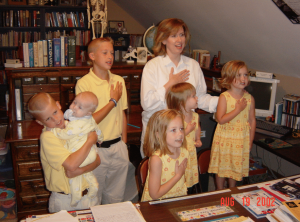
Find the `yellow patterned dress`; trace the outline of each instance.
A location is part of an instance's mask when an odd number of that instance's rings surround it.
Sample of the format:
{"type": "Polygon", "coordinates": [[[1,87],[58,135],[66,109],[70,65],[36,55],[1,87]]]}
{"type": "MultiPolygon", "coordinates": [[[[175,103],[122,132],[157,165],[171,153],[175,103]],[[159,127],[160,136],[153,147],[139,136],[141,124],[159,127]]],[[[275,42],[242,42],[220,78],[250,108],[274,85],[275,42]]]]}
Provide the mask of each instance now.
{"type": "MultiPolygon", "coordinates": [[[[188,188],[191,187],[199,182],[198,174],[197,155],[195,144],[195,142],[196,132],[199,126],[199,116],[197,113],[193,112],[193,115],[192,122],[196,122],[197,124],[194,130],[187,135],[186,134],[187,145],[187,149],[189,152],[189,160],[188,158],[189,165],[188,163],[189,168],[186,168],[185,176],[186,180],[186,184],[188,188]]],[[[187,123],[185,122],[184,121],[184,125],[185,129],[187,127],[187,123]]]]}
{"type": "MultiPolygon", "coordinates": [[[[251,102],[251,95],[248,93],[244,93],[243,98],[245,98],[247,102],[247,107],[241,112],[233,119],[229,122],[222,125],[218,124],[215,132],[211,152],[210,162],[208,172],[211,173],[216,173],[220,177],[231,178],[238,181],[242,181],[242,177],[247,177],[249,172],[249,154],[250,144],[249,139],[250,135],[249,114],[251,102]]],[[[235,99],[227,92],[221,93],[225,96],[227,104],[227,109],[226,114],[234,110],[237,99],[235,99]]]]}
{"type": "MultiPolygon", "coordinates": [[[[184,148],[180,148],[180,154],[178,158],[177,159],[173,159],[168,155],[164,155],[160,156],[160,150],[153,152],[155,153],[152,154],[157,156],[161,159],[162,163],[161,185],[162,185],[169,181],[175,174],[175,164],[177,160],[179,160],[179,164],[186,158],[188,158],[188,151],[184,148]]],[[[158,199],[162,199],[180,196],[187,195],[187,189],[185,181],[185,176],[183,175],[179,181],[172,187],[172,189],[160,198],[158,199]]],[[[152,199],[149,194],[149,170],[148,168],[148,173],[141,201],[148,201],[152,200],[152,199]]],[[[150,156],[150,160],[151,162],[151,158],[150,156]]]]}

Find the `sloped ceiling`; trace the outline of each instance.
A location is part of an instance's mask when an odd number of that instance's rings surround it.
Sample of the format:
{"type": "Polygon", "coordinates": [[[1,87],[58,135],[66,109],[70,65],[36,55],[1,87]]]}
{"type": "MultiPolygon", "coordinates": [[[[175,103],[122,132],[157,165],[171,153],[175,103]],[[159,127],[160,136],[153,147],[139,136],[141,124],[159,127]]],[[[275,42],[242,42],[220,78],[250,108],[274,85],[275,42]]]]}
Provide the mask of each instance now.
{"type": "Polygon", "coordinates": [[[221,50],[221,64],[230,60],[237,59],[245,61],[250,68],[257,70],[285,75],[292,76],[300,78],[300,25],[292,24],[271,0],[112,0],[121,7],[146,28],[161,21],[166,18],[176,17],[184,20],[189,27],[192,36],[191,45],[191,49],[206,49],[210,51],[212,55],[217,54],[221,50]]]}

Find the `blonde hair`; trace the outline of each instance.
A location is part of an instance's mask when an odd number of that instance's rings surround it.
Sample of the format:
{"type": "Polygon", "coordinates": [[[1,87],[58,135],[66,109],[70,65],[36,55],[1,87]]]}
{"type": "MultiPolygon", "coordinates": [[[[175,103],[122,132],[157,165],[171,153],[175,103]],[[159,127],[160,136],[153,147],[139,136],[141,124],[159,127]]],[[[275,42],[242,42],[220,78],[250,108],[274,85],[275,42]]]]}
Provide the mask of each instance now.
{"type": "MultiPolygon", "coordinates": [[[[177,33],[180,28],[182,27],[184,31],[185,38],[185,44],[186,46],[190,39],[190,33],[188,28],[184,21],[180,19],[174,18],[170,18],[164,20],[160,22],[158,26],[157,31],[155,38],[155,43],[153,47],[153,51],[155,56],[162,55],[166,55],[167,51],[166,50],[166,46],[162,42],[168,38],[168,37],[174,33],[177,33]]],[[[184,51],[183,49],[182,54],[184,51]]]]}
{"type": "MultiPolygon", "coordinates": [[[[166,134],[167,128],[169,124],[175,117],[180,116],[183,124],[183,117],[181,113],[173,109],[167,109],[165,110],[160,110],[153,114],[149,120],[146,131],[144,143],[144,147],[143,147],[145,155],[150,157],[153,153],[154,151],[161,150],[160,155],[172,154],[172,153],[169,149],[166,142],[166,134]]],[[[182,147],[186,148],[186,140],[184,135],[183,137],[183,142],[182,147]]]]}
{"type": "Polygon", "coordinates": [[[40,113],[44,112],[45,109],[49,104],[54,103],[55,103],[55,100],[47,93],[38,93],[31,97],[28,103],[28,110],[31,115],[36,119],[38,119],[40,113]]]}
{"type": "Polygon", "coordinates": [[[88,54],[89,54],[96,51],[101,43],[104,42],[110,42],[113,46],[114,44],[114,42],[111,37],[101,37],[103,38],[98,38],[91,41],[88,46],[88,54]]]}
{"type": "MultiPolygon", "coordinates": [[[[230,89],[231,87],[232,82],[235,80],[236,76],[239,72],[240,69],[244,67],[248,70],[247,66],[245,63],[245,62],[238,60],[234,60],[227,62],[223,67],[221,72],[221,76],[222,76],[219,80],[219,85],[223,88],[230,89]]],[[[248,76],[248,85],[250,84],[249,75],[248,76]]]]}
{"type": "Polygon", "coordinates": [[[196,93],[196,89],[195,88],[192,84],[185,82],[183,83],[179,83],[174,85],[169,89],[167,93],[166,98],[167,107],[170,109],[174,109],[181,112],[182,113],[184,113],[185,109],[186,102],[188,98],[192,96],[193,93],[196,93]]]}

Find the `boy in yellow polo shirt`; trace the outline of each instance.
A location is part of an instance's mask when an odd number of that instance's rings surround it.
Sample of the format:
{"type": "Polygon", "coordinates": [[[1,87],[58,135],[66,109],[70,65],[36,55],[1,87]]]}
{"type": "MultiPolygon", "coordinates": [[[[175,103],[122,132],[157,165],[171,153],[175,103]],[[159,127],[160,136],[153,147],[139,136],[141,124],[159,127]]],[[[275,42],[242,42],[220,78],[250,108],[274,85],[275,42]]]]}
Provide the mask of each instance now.
{"type": "Polygon", "coordinates": [[[101,160],[101,165],[93,171],[98,180],[99,186],[98,194],[100,203],[107,204],[120,202],[132,199],[137,195],[137,191],[134,173],[135,172],[134,167],[130,162],[128,156],[128,152],[126,144],[127,140],[127,123],[125,111],[128,107],[127,102],[127,95],[125,83],[123,78],[110,72],[114,58],[113,40],[110,37],[94,39],[88,46],[88,50],[89,58],[93,61],[93,66],[88,74],[83,77],[77,82],[75,90],[76,94],[86,91],[94,92],[98,99],[98,106],[93,116],[97,115],[100,109],[109,101],[113,101],[115,106],[104,119],[100,122],[99,127],[103,133],[105,141],[98,145],[98,150],[101,160]],[[113,100],[109,95],[109,90],[112,84],[114,84],[118,81],[121,82],[123,86],[122,95],[118,102],[113,100]]]}
{"type": "MultiPolygon", "coordinates": [[[[72,178],[93,170],[100,164],[100,159],[98,155],[94,162],[84,167],[80,168],[81,163],[85,160],[89,153],[91,148],[96,142],[98,138],[96,132],[91,132],[82,147],[73,153],[66,148],[66,141],[58,139],[50,130],[52,128],[65,128],[64,116],[59,102],[55,102],[53,98],[48,93],[39,93],[31,98],[28,104],[29,111],[40,125],[45,125],[40,137],[40,155],[47,189],[52,192],[49,201],[49,213],[58,212],[61,210],[73,210],[86,209],[99,203],[97,198],[89,199],[87,195],[88,189],[88,183],[83,180],[82,189],[83,187],[82,198],[76,207],[71,207],[71,198],[69,182],[68,178],[72,178]]],[[[102,113],[95,118],[96,122],[100,122],[114,106],[114,102],[110,102],[102,109],[102,113]]],[[[121,84],[117,83],[115,90],[112,85],[110,93],[111,97],[118,101],[121,95],[121,84]]]]}

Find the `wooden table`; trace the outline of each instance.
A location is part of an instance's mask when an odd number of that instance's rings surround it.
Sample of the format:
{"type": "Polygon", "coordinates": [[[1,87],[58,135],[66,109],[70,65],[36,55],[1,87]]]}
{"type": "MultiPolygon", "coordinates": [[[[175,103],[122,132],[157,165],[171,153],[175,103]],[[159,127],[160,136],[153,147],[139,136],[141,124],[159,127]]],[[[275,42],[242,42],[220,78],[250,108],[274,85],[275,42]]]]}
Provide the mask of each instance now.
{"type": "MultiPolygon", "coordinates": [[[[140,210],[142,214],[147,222],[154,222],[181,221],[176,219],[176,217],[172,214],[181,210],[194,209],[201,207],[206,207],[214,205],[221,205],[221,198],[231,198],[231,194],[239,193],[244,192],[250,191],[258,189],[257,187],[245,188],[247,189],[240,190],[236,188],[231,188],[229,192],[217,194],[213,192],[202,193],[205,194],[212,194],[212,195],[193,198],[177,201],[158,204],[150,205],[149,202],[140,202],[140,210]]],[[[235,215],[250,217],[252,220],[260,222],[266,222],[269,220],[265,218],[259,219],[256,218],[241,205],[238,202],[234,201],[234,205],[229,207],[235,212],[231,213],[209,217],[202,219],[191,220],[191,222],[198,221],[206,221],[228,216],[235,215]]],[[[190,195],[191,198],[196,195],[190,195]]]]}

